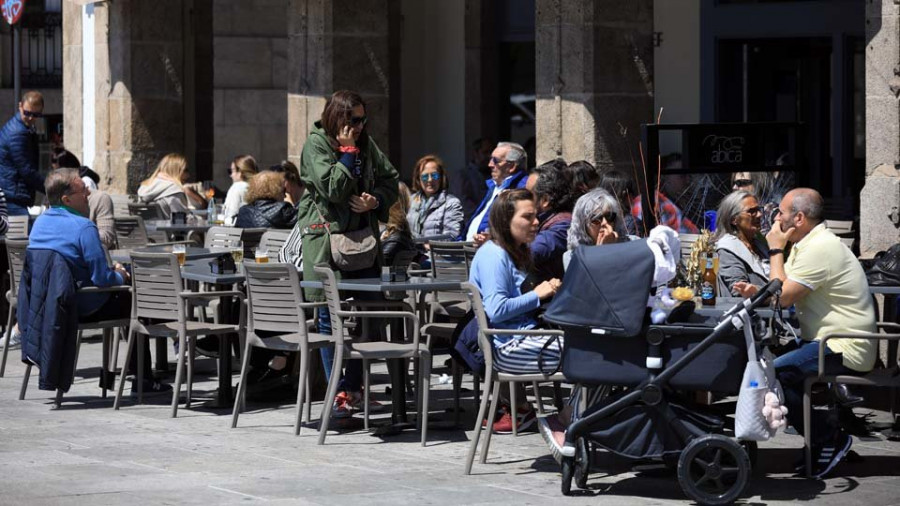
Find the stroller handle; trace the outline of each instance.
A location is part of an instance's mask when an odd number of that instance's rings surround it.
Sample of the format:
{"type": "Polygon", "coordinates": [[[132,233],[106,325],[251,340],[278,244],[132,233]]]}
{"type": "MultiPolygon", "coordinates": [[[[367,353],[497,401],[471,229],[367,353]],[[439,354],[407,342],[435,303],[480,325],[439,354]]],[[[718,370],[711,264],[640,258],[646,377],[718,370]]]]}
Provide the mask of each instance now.
{"type": "Polygon", "coordinates": [[[743,309],[750,311],[754,310],[765,303],[770,297],[780,292],[783,282],[778,279],[773,279],[765,285],[754,295],[750,298],[743,301],[743,303],[737,304],[725,313],[724,317],[729,317],[734,315],[743,309]]]}

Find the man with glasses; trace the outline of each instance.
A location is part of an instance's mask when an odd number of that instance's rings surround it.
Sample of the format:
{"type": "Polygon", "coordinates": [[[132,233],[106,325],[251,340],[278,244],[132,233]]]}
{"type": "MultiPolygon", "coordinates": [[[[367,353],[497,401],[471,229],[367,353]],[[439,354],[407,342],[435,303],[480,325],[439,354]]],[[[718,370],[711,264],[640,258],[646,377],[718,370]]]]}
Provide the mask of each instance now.
{"type": "Polygon", "coordinates": [[[487,191],[466,227],[465,240],[474,242],[479,246],[489,239],[488,226],[489,211],[497,195],[503,190],[507,189],[524,188],[527,181],[527,175],[525,171],[527,164],[527,155],[523,147],[517,143],[507,142],[500,142],[491,154],[489,165],[491,172],[491,179],[486,180],[487,191]]]}
{"type": "MultiPolygon", "coordinates": [[[[823,217],[824,201],[819,193],[809,188],[798,188],[787,193],[779,205],[773,226],[766,238],[769,247],[770,279],[778,279],[784,282],[780,302],[782,307],[796,306],[802,337],[798,348],[777,358],[774,364],[785,394],[785,404],[789,410],[790,423],[801,433],[803,429],[802,407],[804,379],[818,373],[819,340],[827,334],[872,332],[876,330],[874,309],[864,272],[853,254],[832,232],[825,228],[823,217]],[[784,259],[787,243],[793,244],[788,258],[784,259]]],[[[824,477],[846,454],[853,440],[839,426],[833,409],[812,411],[811,419],[813,455],[812,475],[817,478],[824,477]]],[[[875,342],[863,339],[833,339],[826,343],[826,369],[829,374],[857,374],[869,372],[874,366],[877,350],[875,342]]]]}
{"type": "Polygon", "coordinates": [[[43,191],[43,177],[39,174],[38,151],[38,142],[35,126],[37,120],[43,117],[44,100],[40,92],[29,91],[23,94],[17,113],[0,130],[0,186],[6,194],[9,215],[14,216],[28,215],[27,208],[34,205],[35,191],[43,191]]]}

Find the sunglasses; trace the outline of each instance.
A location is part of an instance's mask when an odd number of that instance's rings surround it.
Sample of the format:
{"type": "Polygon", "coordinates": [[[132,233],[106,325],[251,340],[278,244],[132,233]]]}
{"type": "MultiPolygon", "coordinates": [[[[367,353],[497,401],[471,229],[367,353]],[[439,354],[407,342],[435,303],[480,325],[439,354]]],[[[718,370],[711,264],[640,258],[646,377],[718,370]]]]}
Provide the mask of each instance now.
{"type": "Polygon", "coordinates": [[[441,178],[441,174],[437,172],[433,172],[435,173],[425,174],[421,174],[420,178],[423,183],[427,183],[429,181],[439,181],[441,178]]]}
{"type": "Polygon", "coordinates": [[[736,179],[733,183],[735,187],[737,187],[741,188],[751,186],[752,182],[750,179],[736,179]]]}
{"type": "Polygon", "coordinates": [[[507,162],[505,161],[507,160],[502,160],[496,157],[492,156],[491,155],[490,161],[496,165],[500,165],[507,162]]]}
{"type": "Polygon", "coordinates": [[[595,225],[601,225],[604,219],[608,224],[614,224],[617,218],[617,214],[612,212],[606,213],[599,213],[591,217],[590,222],[595,225]]]}
{"type": "Polygon", "coordinates": [[[40,112],[36,112],[23,109],[22,111],[23,115],[24,115],[29,118],[42,118],[44,113],[40,112]]]}
{"type": "Polygon", "coordinates": [[[365,125],[367,122],[367,116],[362,116],[360,117],[351,117],[350,120],[350,125],[354,127],[362,125],[365,125]]]}

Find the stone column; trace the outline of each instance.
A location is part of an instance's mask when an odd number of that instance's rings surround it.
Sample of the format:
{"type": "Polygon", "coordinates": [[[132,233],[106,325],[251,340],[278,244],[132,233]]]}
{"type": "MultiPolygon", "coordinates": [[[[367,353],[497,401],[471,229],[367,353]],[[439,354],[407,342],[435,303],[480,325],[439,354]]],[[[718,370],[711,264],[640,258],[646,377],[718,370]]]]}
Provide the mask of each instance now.
{"type": "Polygon", "coordinates": [[[639,125],[653,120],[652,40],[653,22],[652,0],[536,0],[536,162],[541,163],[560,156],[569,161],[584,159],[594,164],[600,170],[618,169],[631,174],[633,159],[640,166],[638,151],[639,125]]]}
{"type": "Polygon", "coordinates": [[[303,145],[315,122],[319,119],[327,99],[335,90],[348,89],[359,92],[367,103],[368,131],[380,148],[395,160],[399,160],[398,156],[391,156],[391,137],[396,129],[399,134],[399,124],[391,124],[391,117],[396,117],[396,103],[393,112],[391,105],[391,72],[393,55],[389,52],[389,26],[398,13],[392,6],[397,0],[290,0],[288,11],[288,153],[291,160],[298,164],[303,145]]]}
{"type": "Polygon", "coordinates": [[[99,2],[87,7],[64,1],[64,89],[66,141],[80,155],[80,139],[85,139],[82,122],[85,107],[93,107],[95,150],[92,166],[102,177],[101,186],[115,193],[133,192],[141,180],[151,172],[160,158],[168,152],[185,152],[184,61],[183,25],[184,5],[180,0],[161,0],[150,2],[135,0],[118,0],[114,2],[99,2]],[[94,104],[83,105],[83,76],[79,76],[85,48],[81,47],[81,18],[85,8],[92,8],[94,21],[94,104]]]}
{"type": "Polygon", "coordinates": [[[866,183],[860,195],[860,252],[862,257],[871,257],[878,251],[886,249],[900,240],[900,169],[900,93],[900,23],[898,17],[900,10],[896,2],[888,0],[876,0],[866,3],[866,104],[866,183]]]}

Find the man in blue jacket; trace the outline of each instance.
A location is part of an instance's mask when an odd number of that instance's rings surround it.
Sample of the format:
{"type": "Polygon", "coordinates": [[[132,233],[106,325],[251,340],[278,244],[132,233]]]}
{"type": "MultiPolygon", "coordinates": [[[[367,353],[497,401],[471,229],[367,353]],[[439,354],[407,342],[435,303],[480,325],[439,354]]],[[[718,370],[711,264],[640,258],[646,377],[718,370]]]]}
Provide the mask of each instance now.
{"type": "Polygon", "coordinates": [[[43,116],[44,101],[40,92],[30,90],[23,95],[16,114],[0,129],[0,186],[6,195],[9,216],[28,215],[27,208],[34,205],[35,191],[44,191],[44,180],[39,171],[39,156],[37,135],[34,130],[36,121],[43,116]]]}
{"type": "Polygon", "coordinates": [[[489,165],[491,172],[491,179],[486,180],[487,190],[485,195],[466,227],[465,241],[473,241],[479,246],[489,239],[488,227],[489,212],[496,196],[503,190],[507,189],[524,188],[527,180],[527,155],[524,149],[520,144],[509,142],[500,142],[492,153],[489,165]]]}

